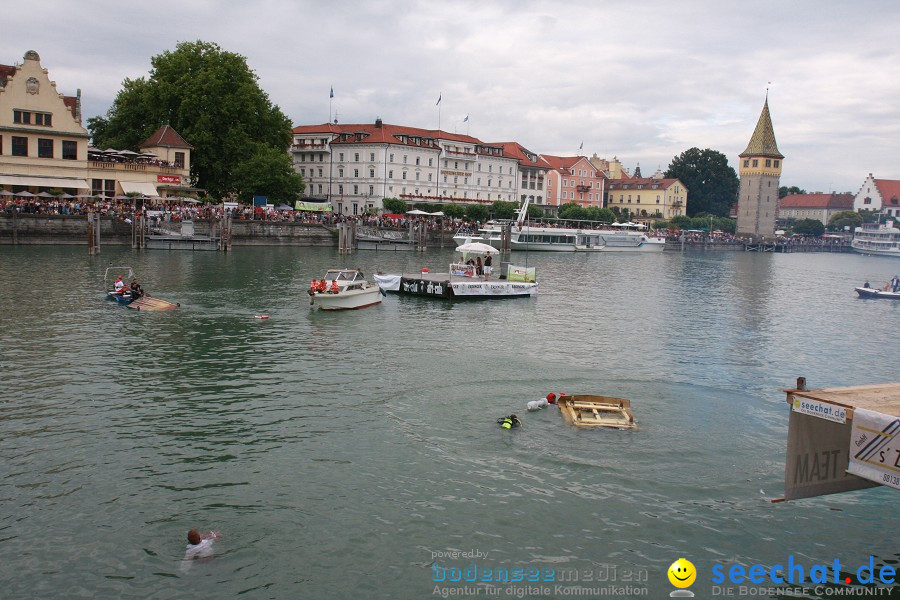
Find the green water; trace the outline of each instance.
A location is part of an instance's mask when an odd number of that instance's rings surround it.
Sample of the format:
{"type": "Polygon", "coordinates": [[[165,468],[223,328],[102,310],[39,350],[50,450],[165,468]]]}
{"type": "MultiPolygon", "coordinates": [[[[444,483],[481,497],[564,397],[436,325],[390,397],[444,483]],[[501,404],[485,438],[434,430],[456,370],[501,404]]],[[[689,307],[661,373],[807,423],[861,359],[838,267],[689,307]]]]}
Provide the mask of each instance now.
{"type": "MultiPolygon", "coordinates": [[[[804,565],[897,560],[897,492],[879,489],[782,504],[768,502],[782,492],[787,410],[782,390],[803,374],[814,388],[897,380],[889,349],[895,346],[900,303],[856,300],[853,286],[889,279],[900,266],[888,260],[851,255],[710,253],[513,255],[537,269],[541,288],[537,299],[461,302],[389,296],[375,308],[333,314],[309,309],[305,290],[329,266],[361,267],[366,273],[441,269],[452,253],[358,253],[346,258],[327,248],[236,248],[233,254],[145,251],[104,247],[101,257],[89,258],[84,247],[0,247],[0,574],[6,598],[434,598],[435,587],[462,589],[465,582],[436,582],[442,568],[576,570],[600,578],[614,568],[618,584],[629,572],[650,597],[666,597],[672,589],[664,573],[682,555],[698,567],[697,597],[709,597],[712,565],[784,563],[789,554],[804,565]],[[563,425],[556,409],[527,414],[524,404],[551,391],[603,394],[631,398],[640,427],[636,432],[573,430],[563,425]],[[140,313],[103,300],[103,273],[108,264],[132,266],[149,293],[182,305],[172,313],[140,313]],[[181,565],[188,528],[220,530],[216,559],[181,565]],[[525,426],[511,432],[498,429],[495,418],[516,412],[525,426]]],[[[571,591],[526,589],[522,582],[481,586],[480,597],[563,597],[571,591]]]]}

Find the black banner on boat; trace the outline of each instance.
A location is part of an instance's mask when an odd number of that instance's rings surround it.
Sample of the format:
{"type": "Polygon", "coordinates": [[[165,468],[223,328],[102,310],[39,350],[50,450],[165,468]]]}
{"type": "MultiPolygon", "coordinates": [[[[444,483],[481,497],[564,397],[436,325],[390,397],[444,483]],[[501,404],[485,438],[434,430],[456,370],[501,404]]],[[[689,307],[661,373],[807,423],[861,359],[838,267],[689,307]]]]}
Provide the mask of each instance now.
{"type": "Polygon", "coordinates": [[[432,281],[415,278],[401,278],[399,290],[400,294],[409,294],[427,296],[452,297],[452,292],[448,281],[432,281]]]}

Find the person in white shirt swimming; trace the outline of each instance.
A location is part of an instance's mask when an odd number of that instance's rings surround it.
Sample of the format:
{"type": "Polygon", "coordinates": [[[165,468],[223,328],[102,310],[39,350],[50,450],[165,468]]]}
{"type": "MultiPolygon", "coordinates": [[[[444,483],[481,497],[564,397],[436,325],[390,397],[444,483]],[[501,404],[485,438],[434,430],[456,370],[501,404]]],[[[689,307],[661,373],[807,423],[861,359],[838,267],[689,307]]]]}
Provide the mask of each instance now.
{"type": "Polygon", "coordinates": [[[557,402],[558,395],[552,392],[547,394],[547,396],[538,400],[530,401],[527,404],[527,411],[536,411],[544,408],[551,404],[556,404],[557,402]]]}
{"type": "Polygon", "coordinates": [[[202,534],[196,529],[192,529],[187,533],[188,542],[185,554],[181,564],[181,568],[182,572],[186,572],[191,566],[191,562],[195,559],[205,559],[214,557],[213,542],[221,536],[218,532],[212,531],[208,533],[202,534]]]}

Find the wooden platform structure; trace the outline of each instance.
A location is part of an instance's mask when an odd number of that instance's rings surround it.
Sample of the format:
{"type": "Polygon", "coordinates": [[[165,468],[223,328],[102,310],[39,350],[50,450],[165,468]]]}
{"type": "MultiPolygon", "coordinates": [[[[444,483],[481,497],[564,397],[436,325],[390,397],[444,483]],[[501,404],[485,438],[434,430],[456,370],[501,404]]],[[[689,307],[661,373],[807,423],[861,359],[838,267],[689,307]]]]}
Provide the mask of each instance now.
{"type": "Polygon", "coordinates": [[[588,395],[562,395],[557,402],[563,419],[567,424],[582,428],[599,427],[625,429],[634,429],[636,425],[629,400],[625,399],[604,396],[588,395]]]}
{"type": "Polygon", "coordinates": [[[177,304],[174,304],[158,298],[147,296],[145,295],[128,304],[128,308],[132,308],[137,310],[150,311],[161,311],[172,310],[181,305],[177,304]]]}
{"type": "Polygon", "coordinates": [[[900,489],[900,466],[896,465],[900,456],[900,382],[835,388],[806,389],[805,377],[797,379],[797,388],[785,390],[790,412],[785,469],[785,496],[774,501],[789,500],[887,485],[900,489]],[[871,447],[878,451],[875,455],[864,450],[871,447]],[[869,473],[865,478],[849,471],[869,473]],[[878,425],[871,425],[873,416],[878,425]]]}

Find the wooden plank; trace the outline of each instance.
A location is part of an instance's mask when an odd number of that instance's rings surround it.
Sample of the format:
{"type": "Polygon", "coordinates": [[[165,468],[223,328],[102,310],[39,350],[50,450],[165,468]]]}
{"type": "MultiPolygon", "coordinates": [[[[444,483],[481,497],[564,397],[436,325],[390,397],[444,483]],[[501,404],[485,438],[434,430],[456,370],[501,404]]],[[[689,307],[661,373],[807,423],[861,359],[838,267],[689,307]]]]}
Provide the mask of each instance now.
{"type": "Polygon", "coordinates": [[[162,311],[175,309],[178,306],[176,305],[155,297],[144,296],[135,300],[128,305],[128,307],[138,310],[153,311],[162,311]]]}

